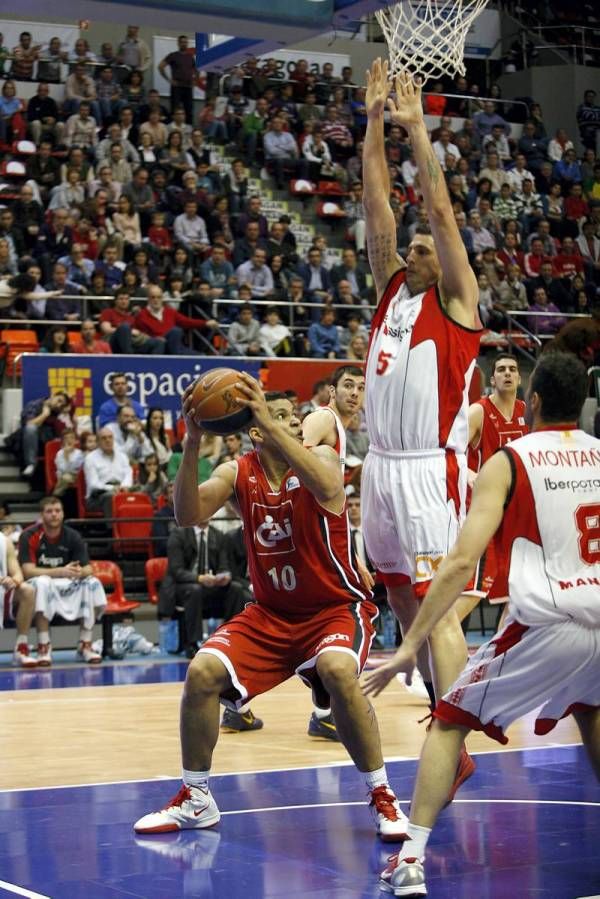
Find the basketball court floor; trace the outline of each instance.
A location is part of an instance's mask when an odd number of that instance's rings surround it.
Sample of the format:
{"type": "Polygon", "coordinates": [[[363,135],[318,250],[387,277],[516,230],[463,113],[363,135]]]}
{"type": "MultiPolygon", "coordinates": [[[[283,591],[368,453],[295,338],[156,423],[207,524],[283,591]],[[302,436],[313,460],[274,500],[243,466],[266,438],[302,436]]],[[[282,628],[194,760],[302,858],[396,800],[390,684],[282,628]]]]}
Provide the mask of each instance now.
{"type": "MultiPolygon", "coordinates": [[[[0,709],[2,752],[0,771],[0,896],[50,897],[54,899],[173,899],[177,897],[331,899],[376,899],[378,874],[395,846],[378,842],[365,801],[365,785],[339,744],[312,740],[306,735],[311,693],[293,679],[252,704],[266,724],[261,732],[221,735],[215,756],[211,786],[223,814],[215,829],[143,838],[134,834],[131,824],[141,815],[166,803],[179,787],[178,703],[186,662],[145,661],[94,668],[65,665],[46,672],[0,671],[0,709]]],[[[429,895],[441,899],[575,899],[600,896],[600,787],[593,778],[573,723],[567,718],[545,739],[533,737],[531,718],[512,727],[507,750],[478,734],[468,742],[477,759],[477,771],[443,815],[431,839],[427,865],[429,895]]],[[[375,700],[390,779],[407,811],[425,725],[417,722],[426,714],[427,706],[396,683],[375,700]]]]}

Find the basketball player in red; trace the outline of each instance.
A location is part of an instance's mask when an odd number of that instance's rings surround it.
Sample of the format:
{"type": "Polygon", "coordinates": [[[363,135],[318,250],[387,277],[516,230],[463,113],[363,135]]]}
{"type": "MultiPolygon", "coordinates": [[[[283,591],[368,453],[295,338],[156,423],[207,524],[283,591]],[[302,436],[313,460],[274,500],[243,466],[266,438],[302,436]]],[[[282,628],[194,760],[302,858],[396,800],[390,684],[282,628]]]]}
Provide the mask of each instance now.
{"type": "Polygon", "coordinates": [[[187,430],[182,463],[175,484],[175,509],[179,525],[190,526],[209,518],[226,502],[235,496],[243,520],[250,575],[256,601],[216,631],[203,645],[188,668],[181,708],[183,786],[164,810],[143,817],[134,825],[138,833],[155,833],[213,826],[221,817],[208,785],[213,750],[219,733],[219,701],[236,708],[296,674],[311,688],[318,706],[331,705],[340,737],[360,772],[364,772],[377,831],[384,841],[404,840],[406,819],[387,781],[375,712],[360,690],[358,677],[366,661],[374,633],[373,622],[378,613],[354,566],[340,459],[332,447],[321,445],[308,450],[302,446],[301,423],[285,394],[263,394],[258,382],[241,372],[239,385],[254,416],[249,431],[255,450],[217,467],[209,480],[197,487],[197,462],[202,432],[194,422],[193,387],[183,395],[187,430]]]}
{"type": "MultiPolygon", "coordinates": [[[[468,478],[471,488],[481,468],[498,449],[529,432],[525,417],[527,405],[516,397],[521,381],[517,358],[509,353],[500,353],[494,360],[490,382],[494,392],[472,404],[469,409],[469,429],[468,478]]],[[[491,591],[496,569],[493,540],[478,564],[473,581],[473,589],[468,589],[455,606],[461,622],[475,608],[481,598],[488,597],[491,604],[499,604],[491,591]]]]}
{"type": "MultiPolygon", "coordinates": [[[[337,368],[332,374],[329,386],[330,399],[328,404],[308,414],[302,422],[303,444],[308,448],[321,445],[331,446],[338,454],[343,472],[345,468],[346,450],[346,437],[345,430],[354,415],[362,410],[364,402],[365,376],[363,370],[359,366],[345,365],[337,368]]],[[[330,708],[319,708],[316,704],[309,722],[308,731],[309,736],[338,741],[337,731],[330,708]]],[[[373,585],[373,578],[359,560],[355,558],[355,564],[366,586],[370,589],[373,585]]]]}
{"type": "MultiPolygon", "coordinates": [[[[403,624],[417,612],[415,597],[422,599],[439,564],[451,548],[463,520],[467,479],[468,391],[479,348],[477,312],[478,287],[454,218],[443,174],[430,141],[423,116],[420,86],[405,72],[394,80],[395,99],[389,98],[388,64],[376,59],[367,75],[367,128],[364,146],[363,178],[369,259],[377,291],[378,307],[373,319],[366,368],[366,417],[371,446],[362,473],[363,530],[368,555],[386,583],[389,603],[403,624]],[[390,187],[384,149],[384,113],[387,105],[391,123],[407,130],[416,161],[429,226],[418,227],[409,247],[406,262],[396,253],[396,223],[389,201],[390,187]]],[[[450,609],[432,631],[429,641],[436,697],[444,694],[464,665],[468,653],[456,611],[450,609]]],[[[472,773],[475,763],[464,752],[454,789],[472,773]]]]}
{"type": "Polygon", "coordinates": [[[505,729],[515,720],[543,705],[535,723],[536,734],[547,734],[560,718],[573,713],[596,774],[600,780],[600,567],[600,441],[578,429],[577,422],[589,387],[584,366],[572,355],[560,352],[544,355],[531,376],[528,399],[533,432],[505,446],[487,462],[476,480],[470,511],[456,543],[441,567],[403,644],[391,661],[367,675],[364,692],[377,695],[399,670],[410,676],[416,660],[416,651],[462,591],[476,563],[495,533],[498,567],[496,582],[508,598],[509,615],[504,629],[476,653],[434,711],[434,722],[423,747],[410,813],[409,838],[381,875],[380,888],[401,897],[426,895],[423,861],[430,832],[447,800],[464,738],[473,728],[505,744],[505,729]]]}

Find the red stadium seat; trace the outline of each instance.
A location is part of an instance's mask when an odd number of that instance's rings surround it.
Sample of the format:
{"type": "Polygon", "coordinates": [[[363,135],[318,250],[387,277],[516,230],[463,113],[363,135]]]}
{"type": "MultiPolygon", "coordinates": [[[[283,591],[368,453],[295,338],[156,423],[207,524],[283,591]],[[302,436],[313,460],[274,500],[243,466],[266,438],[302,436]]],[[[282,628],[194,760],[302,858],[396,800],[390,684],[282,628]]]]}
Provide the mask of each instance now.
{"type": "Polygon", "coordinates": [[[88,511],[85,504],[86,486],[84,468],[82,467],[79,472],[76,483],[76,494],[77,500],[78,516],[80,519],[87,518],[102,518],[103,514],[102,510],[88,511]]]}
{"type": "Polygon", "coordinates": [[[107,593],[107,604],[104,610],[102,620],[103,656],[109,655],[112,649],[112,626],[122,615],[130,614],[142,604],[140,602],[127,600],[124,592],[122,572],[118,565],[112,561],[94,560],[91,564],[93,575],[101,581],[107,593]]]}
{"type": "Polygon", "coordinates": [[[166,574],[168,566],[168,559],[165,557],[155,557],[157,558],[148,559],[145,564],[145,573],[148,596],[151,603],[157,606],[158,602],[158,590],[159,586],[166,574]]]}
{"type": "Polygon", "coordinates": [[[152,501],[146,494],[125,492],[114,495],[112,509],[114,521],[113,526],[113,534],[115,541],[113,548],[116,554],[144,554],[148,556],[152,556],[152,542],[151,538],[152,518],[154,511],[152,501]],[[145,521],[131,521],[119,520],[131,518],[149,519],[145,521]]]}
{"type": "Polygon", "coordinates": [[[14,374],[20,375],[21,371],[21,360],[16,358],[26,352],[35,353],[39,350],[39,343],[38,338],[35,332],[30,330],[7,330],[0,331],[0,342],[5,343],[8,348],[6,359],[6,375],[11,376],[14,374]]]}
{"type": "Polygon", "coordinates": [[[44,446],[44,459],[45,487],[47,494],[51,494],[55,487],[57,479],[55,458],[61,447],[61,439],[54,439],[48,441],[44,446]]]}

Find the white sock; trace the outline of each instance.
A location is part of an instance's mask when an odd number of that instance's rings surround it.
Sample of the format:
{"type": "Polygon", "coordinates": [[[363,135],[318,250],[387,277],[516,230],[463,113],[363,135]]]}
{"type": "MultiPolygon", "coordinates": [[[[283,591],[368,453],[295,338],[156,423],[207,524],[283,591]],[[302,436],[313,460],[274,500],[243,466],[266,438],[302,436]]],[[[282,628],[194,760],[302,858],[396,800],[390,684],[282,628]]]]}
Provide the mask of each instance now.
{"type": "Polygon", "coordinates": [[[365,772],[365,778],[367,786],[370,791],[377,787],[387,785],[388,781],[385,764],[382,767],[370,772],[365,772]]]}
{"type": "Polygon", "coordinates": [[[206,771],[193,771],[182,769],[182,779],[185,785],[189,787],[195,787],[204,789],[208,789],[208,781],[210,773],[210,770],[206,771]]]}
{"type": "Polygon", "coordinates": [[[317,718],[321,720],[331,715],[331,708],[325,709],[319,708],[318,706],[314,706],[314,712],[317,718]]]}
{"type": "Polygon", "coordinates": [[[242,715],[248,712],[250,708],[250,703],[248,702],[242,706],[237,710],[238,714],[242,715]]]}
{"type": "Polygon", "coordinates": [[[431,828],[422,827],[414,824],[409,821],[407,828],[409,839],[404,842],[398,859],[417,857],[416,858],[423,861],[428,840],[431,833],[431,828]]]}
{"type": "Polygon", "coordinates": [[[50,634],[48,630],[44,632],[38,632],[38,643],[44,645],[50,643],[50,634]]]}
{"type": "Polygon", "coordinates": [[[82,642],[91,642],[92,638],[92,630],[90,629],[80,628],[79,640],[82,642]]]}
{"type": "Polygon", "coordinates": [[[16,640],[16,647],[17,647],[22,644],[28,645],[28,638],[27,634],[18,634],[16,640]]]}

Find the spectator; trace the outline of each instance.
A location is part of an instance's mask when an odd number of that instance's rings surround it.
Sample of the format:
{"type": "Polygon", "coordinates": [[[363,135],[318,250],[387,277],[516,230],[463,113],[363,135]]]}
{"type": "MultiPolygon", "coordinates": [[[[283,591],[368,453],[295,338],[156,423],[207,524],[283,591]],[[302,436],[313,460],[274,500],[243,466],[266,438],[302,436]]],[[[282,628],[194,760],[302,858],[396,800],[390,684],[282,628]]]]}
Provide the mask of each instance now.
{"type": "Polygon", "coordinates": [[[219,464],[229,461],[236,461],[243,455],[244,451],[242,433],[233,433],[224,437],[223,444],[223,450],[219,459],[219,464]]]}
{"type": "Polygon", "coordinates": [[[38,461],[39,447],[49,440],[60,436],[65,426],[60,417],[70,406],[70,399],[65,392],[56,392],[52,396],[31,401],[26,404],[21,414],[21,432],[22,454],[24,463],[23,474],[26,478],[32,476],[38,461]]]}
{"type": "Polygon", "coordinates": [[[368,332],[363,322],[362,316],[356,312],[352,312],[347,315],[345,325],[341,330],[339,339],[340,343],[340,352],[345,357],[352,339],[358,335],[364,337],[368,344],[368,332]]]}
{"type": "Polygon", "coordinates": [[[96,326],[95,322],[91,319],[83,319],[81,326],[81,343],[77,343],[73,348],[72,352],[80,354],[111,354],[112,350],[109,343],[97,337],[96,326]]]}
{"type": "Polygon", "coordinates": [[[110,159],[112,146],[116,144],[120,144],[122,151],[122,157],[129,162],[138,165],[140,157],[138,152],[130,140],[123,138],[119,124],[114,121],[107,129],[105,138],[99,142],[96,151],[96,157],[99,163],[106,162],[110,159]]]}
{"type": "Polygon", "coordinates": [[[61,439],[61,448],[55,456],[56,483],[53,491],[53,495],[62,497],[66,493],[74,488],[78,474],[83,465],[84,457],[83,451],[77,447],[77,439],[75,431],[67,427],[63,432],[61,439]]]}
{"type": "Polygon", "coordinates": [[[483,102],[483,111],[476,114],[473,118],[473,123],[481,140],[487,135],[491,133],[493,127],[497,125],[501,127],[506,135],[509,136],[511,129],[509,124],[496,112],[496,105],[493,101],[487,100],[483,102]]]}
{"type": "Polygon", "coordinates": [[[172,185],[181,186],[183,174],[188,170],[188,158],[183,145],[181,132],[177,131],[171,131],[168,136],[166,146],[160,151],[159,160],[161,167],[167,172],[169,183],[172,185]]]}
{"type": "Polygon", "coordinates": [[[433,150],[438,160],[443,171],[446,171],[446,158],[449,154],[457,159],[460,158],[460,151],[455,144],[451,142],[451,132],[445,128],[441,128],[439,138],[433,144],[433,150]]]}
{"type": "Polygon", "coordinates": [[[346,358],[353,361],[364,362],[366,359],[368,348],[368,340],[358,333],[351,338],[346,355],[346,358]]]}
{"type": "Polygon", "coordinates": [[[114,438],[114,445],[117,450],[125,454],[131,464],[137,464],[153,452],[153,448],[145,433],[143,423],[136,415],[131,405],[127,402],[118,409],[116,421],[105,425],[112,431],[114,438]]]}
{"type": "Polygon", "coordinates": [[[322,256],[321,251],[317,248],[311,247],[308,252],[308,262],[299,264],[297,268],[299,274],[302,278],[311,303],[319,303],[326,302],[331,299],[332,292],[330,272],[322,265],[322,256]]]}
{"type": "Polygon", "coordinates": [[[534,290],[533,297],[533,301],[530,307],[530,312],[547,313],[551,313],[547,315],[538,315],[527,317],[528,327],[533,333],[542,335],[555,334],[561,329],[566,322],[565,317],[557,315],[560,311],[557,306],[549,301],[548,296],[544,287],[540,286],[534,290]]]}
{"type": "Polygon", "coordinates": [[[496,305],[506,312],[512,310],[523,311],[529,308],[526,289],[521,276],[521,270],[518,264],[509,263],[506,268],[506,278],[501,281],[497,288],[496,301],[496,305]]]}
{"type": "Polygon", "coordinates": [[[117,63],[132,70],[136,70],[143,72],[147,70],[151,61],[151,53],[146,43],[138,37],[139,33],[139,26],[132,25],[128,25],[126,35],[123,41],[118,45],[117,52],[117,63]]]}
{"type": "Polygon", "coordinates": [[[522,192],[524,179],[529,179],[533,188],[534,180],[534,176],[532,172],[527,169],[527,161],[524,153],[517,153],[515,157],[515,165],[506,172],[506,178],[509,182],[516,193],[522,192]]]}
{"type": "Polygon", "coordinates": [[[141,461],[138,480],[141,488],[141,492],[147,495],[152,500],[152,504],[156,506],[159,498],[163,493],[168,481],[167,477],[160,468],[157,455],[154,453],[150,453],[141,461]]]}
{"type": "Polygon", "coordinates": [[[356,252],[352,248],[347,248],[342,251],[342,262],[332,267],[331,272],[331,284],[336,288],[342,280],[349,281],[353,295],[360,298],[366,296],[367,290],[367,286],[366,275],[362,267],[359,265],[356,252]]]}
{"type": "Polygon", "coordinates": [[[147,289],[148,300],[147,304],[137,315],[135,319],[135,327],[143,333],[151,337],[165,339],[165,352],[170,355],[194,355],[195,351],[183,344],[183,329],[195,328],[212,330],[218,328],[218,322],[213,319],[190,318],[171,308],[164,305],[163,291],[159,286],[151,284],[147,289]]]}
{"type": "Polygon", "coordinates": [[[186,642],[186,654],[192,658],[204,636],[203,617],[210,615],[226,621],[241,610],[250,597],[237,581],[233,583],[229,566],[225,535],[207,522],[203,522],[199,527],[174,528],[169,535],[167,553],[169,563],[167,575],[160,588],[158,613],[160,617],[173,617],[177,606],[184,607],[186,642]]]}
{"type": "Polygon", "coordinates": [[[181,244],[190,252],[203,254],[210,246],[205,221],[198,213],[198,205],[196,201],[192,200],[188,200],[185,204],[183,213],[175,218],[174,225],[174,232],[175,240],[181,244]]]}
{"type": "Polygon", "coordinates": [[[167,127],[161,119],[160,109],[155,108],[150,111],[148,120],[142,123],[139,130],[139,137],[143,146],[150,146],[154,152],[154,162],[158,158],[159,151],[163,149],[167,142],[169,134],[167,127]],[[143,143],[147,136],[150,141],[149,145],[143,143]]]}
{"type": "Polygon", "coordinates": [[[106,288],[110,291],[118,287],[122,282],[125,265],[122,261],[118,260],[118,251],[115,245],[110,243],[106,245],[101,258],[95,265],[95,271],[102,273],[105,279],[106,288]]]}
{"type": "Polygon", "coordinates": [[[278,190],[284,188],[284,172],[286,168],[301,178],[307,177],[308,165],[306,160],[299,158],[298,146],[290,133],[283,130],[284,122],[282,118],[278,116],[271,121],[271,129],[264,135],[263,144],[265,155],[265,161],[273,165],[278,190]]]}
{"type": "Polygon", "coordinates": [[[359,255],[364,255],[366,246],[366,234],[365,213],[362,201],[362,183],[359,181],[355,181],[350,185],[349,197],[344,201],[343,208],[348,226],[348,233],[354,239],[356,250],[359,255]]]}
{"type": "Polygon", "coordinates": [[[63,66],[67,63],[68,57],[68,51],[62,47],[61,39],[56,36],[50,39],[47,46],[42,49],[37,68],[36,76],[39,81],[57,83],[62,80],[62,76],[63,66]]]}
{"type": "Polygon", "coordinates": [[[12,49],[12,63],[10,71],[10,77],[20,80],[31,80],[33,76],[34,63],[38,60],[41,47],[32,43],[32,34],[28,31],[23,31],[19,36],[19,44],[12,49]]]}
{"type": "Polygon", "coordinates": [[[145,103],[146,97],[146,91],[143,80],[143,75],[141,71],[134,69],[128,75],[123,82],[121,86],[123,93],[123,98],[125,102],[132,110],[136,119],[138,118],[138,113],[141,106],[145,103]]]}
{"type": "Polygon", "coordinates": [[[575,150],[572,148],[565,150],[562,159],[555,163],[553,171],[554,177],[559,180],[563,191],[567,192],[573,184],[582,182],[582,176],[581,169],[577,161],[575,150]]]}
{"type": "Polygon", "coordinates": [[[536,230],[528,237],[526,246],[530,248],[534,240],[539,239],[542,241],[543,249],[545,255],[550,256],[556,255],[556,241],[552,238],[550,230],[550,222],[546,219],[540,219],[537,224],[536,230]]]}
{"type": "Polygon", "coordinates": [[[552,259],[553,265],[553,269],[555,277],[563,279],[567,278],[572,279],[578,274],[583,276],[584,270],[584,265],[583,260],[580,254],[577,250],[573,238],[569,236],[565,236],[562,241],[560,252],[552,259]]]}
{"type": "Polygon", "coordinates": [[[100,69],[99,77],[96,80],[95,85],[98,107],[101,116],[100,123],[105,125],[119,115],[121,111],[126,104],[122,97],[122,90],[114,75],[113,69],[109,66],[105,66],[100,69]]]}
{"type": "Polygon", "coordinates": [[[472,209],[469,215],[469,232],[471,236],[474,252],[478,254],[482,252],[487,247],[495,248],[496,244],[493,236],[488,229],[482,227],[480,214],[476,209],[472,209]]]}
{"type": "Polygon", "coordinates": [[[66,328],[64,325],[54,325],[48,329],[40,346],[39,353],[46,353],[55,354],[64,353],[68,353],[72,352],[66,328]]]}
{"type": "Polygon", "coordinates": [[[542,240],[538,236],[531,241],[531,248],[529,252],[524,255],[524,269],[525,273],[528,278],[534,278],[539,275],[542,263],[546,261],[552,261],[544,252],[544,245],[542,240]]]}
{"type": "Polygon", "coordinates": [[[131,201],[136,212],[140,214],[141,219],[145,220],[153,210],[155,205],[155,201],[153,191],[149,183],[149,171],[141,166],[134,171],[132,180],[123,188],[123,196],[127,196],[131,201]]]}
{"type": "Polygon", "coordinates": [[[266,251],[258,246],[254,252],[251,259],[239,265],[235,272],[238,286],[247,285],[251,290],[252,297],[258,299],[263,299],[273,292],[273,275],[266,263],[266,251]]]}
{"type": "Polygon", "coordinates": [[[594,223],[591,219],[587,219],[582,226],[582,233],[577,238],[575,243],[580,252],[590,279],[596,280],[600,272],[600,238],[596,236],[594,223]]]}
{"type": "Polygon", "coordinates": [[[332,159],[336,162],[342,160],[347,160],[351,154],[354,143],[352,134],[347,126],[340,119],[337,108],[334,104],[329,104],[326,108],[325,117],[321,125],[323,135],[330,148],[332,159]]]}
{"type": "Polygon", "coordinates": [[[536,137],[536,124],[532,121],[527,121],[523,127],[523,132],[518,144],[518,150],[525,156],[526,160],[527,166],[534,174],[539,171],[542,164],[546,158],[547,144],[547,139],[536,137]]]}
{"type": "Polygon", "coordinates": [[[142,238],[140,215],[136,210],[129,195],[124,192],[119,198],[117,206],[117,211],[112,216],[112,224],[116,233],[121,235],[123,241],[125,260],[132,259],[134,248],[141,244],[142,238]]]}
{"type": "Polygon", "coordinates": [[[86,72],[86,66],[82,63],[77,63],[66,80],[65,87],[65,100],[63,104],[63,114],[68,117],[77,113],[84,102],[88,104],[88,115],[91,110],[96,123],[101,121],[100,110],[96,100],[96,90],[93,80],[86,72]]]}
{"type": "Polygon", "coordinates": [[[540,194],[535,192],[533,186],[533,181],[524,177],[521,191],[516,194],[515,198],[517,202],[519,210],[519,219],[526,233],[535,229],[537,223],[543,216],[543,205],[540,194]]]}
{"type": "Polygon", "coordinates": [[[244,238],[238,238],[235,242],[232,261],[235,268],[252,258],[257,249],[263,249],[266,255],[267,249],[267,243],[259,234],[259,226],[257,222],[249,222],[246,229],[244,238]]]}
{"type": "MultiPolygon", "coordinates": [[[[83,246],[77,243],[73,243],[71,249],[71,253],[59,258],[57,264],[64,266],[69,284],[77,285],[79,289],[88,287],[90,286],[92,276],[95,266],[93,261],[85,257],[83,246]]],[[[52,289],[56,289],[58,285],[53,285],[52,289]]],[[[77,294],[79,290],[74,290],[77,294]]]]}
{"type": "Polygon", "coordinates": [[[173,482],[168,481],[165,486],[163,492],[163,505],[153,513],[153,518],[151,535],[153,541],[154,557],[166,557],[167,553],[167,543],[170,532],[177,526],[174,517],[173,489],[174,487],[173,482]]]}
{"type": "Polygon", "coordinates": [[[230,350],[234,355],[261,356],[260,336],[260,325],[253,315],[253,308],[250,303],[246,303],[241,306],[236,320],[230,326],[228,332],[228,339],[230,346],[230,350]]]}
{"type": "Polygon", "coordinates": [[[100,407],[98,413],[98,427],[103,428],[108,424],[117,420],[117,416],[119,411],[123,406],[128,405],[133,409],[136,417],[142,420],[146,418],[144,407],[138,402],[128,396],[129,388],[126,375],[120,372],[114,372],[109,379],[109,384],[113,394],[111,398],[103,402],[100,407]]]}
{"type": "Polygon", "coordinates": [[[333,173],[333,167],[331,153],[328,145],[325,141],[320,126],[316,125],[312,133],[308,133],[302,143],[302,152],[304,157],[308,162],[308,177],[313,181],[317,181],[321,177],[333,173]]]}
{"type": "Polygon", "coordinates": [[[92,632],[96,617],[101,615],[107,601],[103,586],[97,578],[93,577],[86,545],[78,532],[64,524],[64,510],[60,497],[52,496],[41,499],[41,521],[26,529],[21,535],[19,542],[19,560],[28,583],[36,590],[36,625],[38,629],[38,665],[48,667],[51,663],[51,648],[49,630],[49,622],[57,615],[68,621],[79,621],[80,627],[76,658],[89,664],[98,664],[103,659],[91,648],[92,632]]]}
{"type": "Polygon", "coordinates": [[[172,451],[169,440],[165,430],[165,419],[163,410],[158,407],[150,407],[148,411],[146,422],[146,435],[154,453],[157,457],[161,469],[165,469],[172,455],[172,451]]]}
{"type": "Polygon", "coordinates": [[[511,158],[511,152],[508,138],[501,124],[497,124],[492,127],[491,132],[482,139],[482,148],[485,153],[495,152],[503,165],[511,158]]]}
{"type": "Polygon", "coordinates": [[[238,218],[236,229],[239,236],[245,233],[247,225],[251,222],[257,223],[259,227],[259,236],[266,240],[269,231],[267,219],[261,212],[261,198],[257,195],[253,195],[248,198],[246,205],[246,210],[238,218]]]}
{"type": "Polygon", "coordinates": [[[493,201],[493,211],[495,216],[497,216],[502,226],[508,219],[516,219],[519,211],[519,205],[517,201],[514,197],[510,183],[506,181],[501,184],[499,196],[493,201]]]}
{"type": "Polygon", "coordinates": [[[102,426],[98,432],[98,448],[90,452],[86,457],[84,463],[84,470],[86,486],[86,506],[89,511],[102,511],[105,518],[112,518],[112,503],[114,495],[131,487],[133,483],[133,471],[126,454],[115,448],[114,434],[109,426],[102,426]]]}
{"type": "Polygon", "coordinates": [[[551,261],[541,263],[539,276],[532,280],[529,285],[530,294],[535,295],[535,290],[539,287],[543,287],[550,302],[564,312],[570,311],[570,297],[568,288],[557,278],[553,277],[553,265],[551,261]]]}
{"type": "Polygon", "coordinates": [[[338,330],[335,321],[335,310],[326,307],[322,310],[319,323],[313,322],[308,331],[308,337],[311,356],[318,358],[324,358],[333,359],[338,358],[340,351],[338,330]]]}
{"type": "Polygon", "coordinates": [[[210,257],[203,262],[200,267],[200,277],[210,285],[211,295],[212,299],[224,298],[226,299],[231,297],[231,289],[237,282],[232,264],[226,258],[224,248],[215,244],[212,250],[210,257]]]}
{"type": "Polygon", "coordinates": [[[292,355],[292,336],[290,331],[286,325],[282,324],[280,318],[278,306],[268,306],[266,310],[264,321],[259,330],[259,339],[261,348],[265,356],[272,357],[283,357],[292,355]]]}
{"type": "Polygon", "coordinates": [[[17,263],[13,253],[11,251],[11,246],[6,238],[2,237],[0,240],[0,277],[3,277],[7,275],[15,275],[17,272],[17,263]]]}
{"type": "Polygon", "coordinates": [[[576,118],[582,143],[586,149],[597,150],[597,135],[600,128],[600,107],[596,102],[596,91],[589,89],[584,92],[583,102],[577,107],[576,114],[576,118]]]}
{"type": "Polygon", "coordinates": [[[90,115],[92,107],[88,101],[82,100],[78,107],[77,111],[67,118],[64,135],[64,141],[67,146],[76,146],[88,150],[95,147],[97,143],[97,128],[98,120],[90,115]]]}
{"type": "Polygon", "coordinates": [[[81,181],[78,169],[73,167],[68,169],[66,181],[62,183],[57,187],[52,190],[48,210],[53,211],[61,208],[65,209],[70,213],[79,212],[83,206],[85,201],[85,188],[81,181]]]}
{"type": "Polygon", "coordinates": [[[556,132],[555,137],[549,141],[547,153],[549,158],[553,163],[561,160],[566,150],[574,149],[573,141],[569,140],[568,135],[565,129],[559,128],[556,132]]]}
{"type": "Polygon", "coordinates": [[[193,120],[193,87],[197,73],[194,53],[188,51],[188,39],[186,35],[180,35],[177,40],[178,49],[168,54],[164,59],[159,62],[158,68],[161,75],[171,84],[171,110],[173,111],[179,106],[184,107],[186,120],[190,125],[193,120]],[[170,75],[165,74],[168,66],[170,75]]]}
{"type": "MultiPolygon", "coordinates": [[[[32,139],[39,146],[42,139],[50,141],[50,148],[54,143],[61,144],[65,125],[59,119],[59,111],[56,102],[49,94],[49,86],[45,81],[38,84],[37,92],[28,102],[26,115],[32,139]]],[[[58,163],[54,160],[56,167],[58,170],[58,163]]],[[[34,157],[27,162],[33,162],[34,157]]]]}

